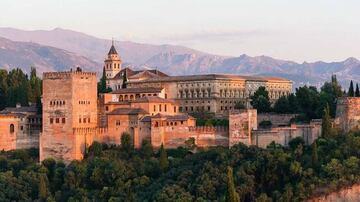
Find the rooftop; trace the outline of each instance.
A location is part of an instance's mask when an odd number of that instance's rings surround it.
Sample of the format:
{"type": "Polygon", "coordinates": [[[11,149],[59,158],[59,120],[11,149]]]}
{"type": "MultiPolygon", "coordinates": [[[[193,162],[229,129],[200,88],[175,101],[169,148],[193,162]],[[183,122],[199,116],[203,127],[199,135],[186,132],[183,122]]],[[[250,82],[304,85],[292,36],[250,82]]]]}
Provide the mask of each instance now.
{"type": "Polygon", "coordinates": [[[119,108],[114,110],[111,112],[107,114],[110,115],[133,115],[144,114],[148,114],[148,112],[143,109],[139,108],[119,108]]]}
{"type": "Polygon", "coordinates": [[[138,103],[148,103],[152,102],[161,103],[175,103],[175,101],[171,99],[166,99],[155,96],[144,96],[146,97],[142,97],[137,99],[131,102],[138,103]]]}
{"type": "Polygon", "coordinates": [[[158,113],[159,114],[157,114],[153,116],[146,116],[140,121],[145,122],[150,122],[152,118],[164,118],[169,121],[185,121],[189,119],[195,119],[195,118],[187,114],[171,115],[166,115],[158,113]]]}
{"type": "Polygon", "coordinates": [[[262,81],[264,82],[269,81],[290,82],[292,82],[290,80],[282,78],[276,77],[271,77],[251,76],[236,75],[230,74],[206,74],[202,75],[193,75],[175,76],[152,78],[146,80],[140,81],[130,81],[130,83],[152,82],[158,82],[179,81],[186,81],[207,80],[217,80],[215,79],[224,80],[233,79],[251,81],[262,81]]]}
{"type": "Polygon", "coordinates": [[[115,91],[112,92],[112,94],[117,94],[134,93],[159,93],[164,89],[162,88],[158,88],[149,87],[145,88],[129,88],[119,89],[115,91]]]}
{"type": "Polygon", "coordinates": [[[17,107],[8,107],[1,111],[0,112],[1,114],[16,113],[37,113],[37,109],[36,106],[19,106],[17,107]]]}

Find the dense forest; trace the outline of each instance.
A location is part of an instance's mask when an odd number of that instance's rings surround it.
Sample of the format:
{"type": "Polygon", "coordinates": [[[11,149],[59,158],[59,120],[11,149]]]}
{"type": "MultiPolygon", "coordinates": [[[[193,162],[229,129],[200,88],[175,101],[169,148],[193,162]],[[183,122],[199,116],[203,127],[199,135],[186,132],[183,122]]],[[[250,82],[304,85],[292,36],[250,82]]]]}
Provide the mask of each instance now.
{"type": "Polygon", "coordinates": [[[41,87],[42,83],[40,78],[37,76],[36,69],[32,67],[31,69],[30,76],[26,74],[19,68],[13,69],[9,71],[2,69],[0,69],[0,111],[6,107],[15,107],[18,103],[24,106],[28,106],[31,104],[37,104],[40,108],[41,104],[41,87]]]}
{"type": "Polygon", "coordinates": [[[0,152],[0,198],[5,201],[129,201],[156,201],[160,202],[191,201],[256,201],[260,202],[273,201],[300,201],[313,196],[336,190],[342,187],[358,183],[360,178],[360,132],[356,131],[345,135],[330,136],[318,139],[312,146],[306,146],[301,138],[297,138],[291,141],[289,149],[272,143],[265,150],[254,146],[236,145],[231,148],[214,147],[205,150],[199,149],[194,153],[191,147],[168,150],[161,148],[156,152],[148,142],[144,142],[141,150],[133,150],[131,143],[130,136],[124,135],[120,146],[100,144],[96,142],[88,148],[86,158],[81,161],[74,161],[67,165],[48,158],[38,165],[38,150],[21,150],[6,152],[0,152]]]}

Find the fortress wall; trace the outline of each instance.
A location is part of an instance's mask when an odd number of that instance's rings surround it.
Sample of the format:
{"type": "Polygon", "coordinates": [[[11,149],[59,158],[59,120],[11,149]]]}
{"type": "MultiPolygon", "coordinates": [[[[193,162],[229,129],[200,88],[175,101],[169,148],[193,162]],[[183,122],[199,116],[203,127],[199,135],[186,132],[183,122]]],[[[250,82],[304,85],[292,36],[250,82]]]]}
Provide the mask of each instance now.
{"type": "Polygon", "coordinates": [[[289,141],[297,137],[302,137],[307,145],[312,144],[321,134],[321,124],[309,123],[311,124],[298,125],[294,124],[289,127],[280,127],[262,130],[253,130],[251,138],[251,144],[254,145],[265,148],[273,141],[278,144],[285,146],[288,146],[289,141]]]}
{"type": "Polygon", "coordinates": [[[270,121],[272,122],[272,126],[276,127],[278,126],[282,126],[289,125],[291,119],[297,116],[297,114],[284,114],[266,113],[259,113],[257,116],[257,120],[258,124],[262,122],[263,121],[270,121]]]}
{"type": "Polygon", "coordinates": [[[344,132],[349,132],[351,129],[360,127],[360,97],[340,97],[342,98],[338,98],[337,102],[336,117],[335,122],[338,123],[339,128],[344,132]]]}

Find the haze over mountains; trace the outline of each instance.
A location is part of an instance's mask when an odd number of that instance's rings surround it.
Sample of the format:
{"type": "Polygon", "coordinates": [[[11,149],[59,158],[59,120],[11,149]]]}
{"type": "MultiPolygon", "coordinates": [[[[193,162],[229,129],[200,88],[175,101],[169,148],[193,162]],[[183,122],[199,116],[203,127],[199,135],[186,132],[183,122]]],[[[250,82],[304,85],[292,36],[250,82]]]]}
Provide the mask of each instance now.
{"type": "MultiPolygon", "coordinates": [[[[285,77],[294,81],[295,86],[309,84],[318,86],[322,84],[325,80],[329,80],[332,74],[336,74],[343,85],[348,85],[351,79],[360,82],[360,61],[354,58],[349,58],[343,61],[327,63],[326,62],[304,63],[300,64],[295,62],[276,59],[270,57],[264,56],[251,57],[244,54],[237,57],[231,57],[209,54],[186,47],[170,45],[157,45],[143,44],[126,41],[116,41],[116,47],[124,63],[138,68],[156,68],[171,75],[188,74],[213,73],[232,73],[248,75],[264,75],[285,77]]],[[[54,71],[67,70],[72,67],[80,66],[86,69],[101,72],[103,64],[102,64],[111,44],[111,40],[102,39],[78,32],[58,28],[53,30],[46,31],[42,30],[34,31],[27,31],[10,28],[0,28],[0,41],[0,67],[11,68],[16,67],[20,67],[28,70],[31,65],[37,66],[40,72],[47,71],[54,71]]]]}

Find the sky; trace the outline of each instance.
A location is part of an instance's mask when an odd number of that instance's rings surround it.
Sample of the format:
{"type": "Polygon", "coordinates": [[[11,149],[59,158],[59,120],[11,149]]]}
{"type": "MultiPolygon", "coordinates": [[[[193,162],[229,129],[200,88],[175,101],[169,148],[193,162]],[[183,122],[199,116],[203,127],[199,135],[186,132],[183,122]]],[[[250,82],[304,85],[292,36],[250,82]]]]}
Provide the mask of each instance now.
{"type": "Polygon", "coordinates": [[[50,30],[58,27],[82,32],[102,38],[121,40],[127,40],[141,43],[182,45],[206,52],[215,54],[231,56],[238,56],[242,54],[253,56],[265,55],[281,59],[292,60],[299,62],[330,61],[340,61],[350,57],[360,58],[360,0],[354,0],[125,0],[0,0],[0,27],[9,27],[30,30],[50,30]]]}

